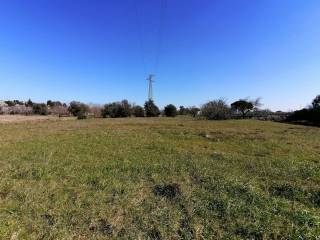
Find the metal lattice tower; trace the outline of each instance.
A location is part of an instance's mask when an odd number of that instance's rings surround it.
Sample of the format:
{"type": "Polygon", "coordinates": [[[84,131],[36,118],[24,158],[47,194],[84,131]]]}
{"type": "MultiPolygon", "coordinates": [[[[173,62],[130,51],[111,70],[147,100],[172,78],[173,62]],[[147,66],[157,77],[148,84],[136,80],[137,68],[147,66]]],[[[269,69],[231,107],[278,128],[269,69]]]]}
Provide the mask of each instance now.
{"type": "Polygon", "coordinates": [[[149,81],[148,90],[148,99],[153,101],[153,84],[154,80],[152,79],[156,76],[152,74],[150,74],[147,79],[148,83],[149,81]]]}

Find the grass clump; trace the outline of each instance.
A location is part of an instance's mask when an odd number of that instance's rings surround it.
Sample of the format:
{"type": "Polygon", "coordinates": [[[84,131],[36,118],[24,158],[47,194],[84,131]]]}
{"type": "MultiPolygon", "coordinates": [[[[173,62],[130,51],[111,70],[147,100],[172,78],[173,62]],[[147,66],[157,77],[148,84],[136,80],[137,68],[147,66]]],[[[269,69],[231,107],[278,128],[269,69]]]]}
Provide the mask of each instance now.
{"type": "Polygon", "coordinates": [[[167,198],[171,200],[176,198],[180,196],[180,188],[178,184],[166,184],[164,185],[156,185],[153,190],[153,191],[155,195],[167,198]]]}

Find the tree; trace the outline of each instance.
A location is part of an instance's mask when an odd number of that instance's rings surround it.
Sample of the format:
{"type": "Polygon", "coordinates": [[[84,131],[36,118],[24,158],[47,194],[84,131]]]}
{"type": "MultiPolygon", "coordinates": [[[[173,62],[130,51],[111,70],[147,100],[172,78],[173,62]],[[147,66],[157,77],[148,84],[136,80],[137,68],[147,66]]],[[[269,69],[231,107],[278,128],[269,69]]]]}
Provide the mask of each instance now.
{"type": "Polygon", "coordinates": [[[195,117],[199,114],[197,113],[201,110],[197,107],[193,106],[194,107],[190,107],[188,111],[189,111],[192,117],[195,117]]]}
{"type": "Polygon", "coordinates": [[[316,109],[320,110],[320,95],[319,95],[313,100],[312,105],[312,106],[315,110],[316,109]]]}
{"type": "Polygon", "coordinates": [[[318,95],[313,101],[311,107],[298,110],[292,113],[288,116],[286,120],[290,122],[299,122],[305,124],[309,124],[316,125],[320,126],[320,95],[318,95]]]}
{"type": "Polygon", "coordinates": [[[186,115],[187,114],[187,110],[184,106],[180,106],[179,109],[179,115],[186,115]]]}
{"type": "Polygon", "coordinates": [[[58,115],[59,117],[64,116],[68,116],[69,114],[68,108],[63,106],[54,106],[50,108],[49,113],[54,115],[58,115]]]}
{"type": "Polygon", "coordinates": [[[146,116],[149,117],[156,117],[160,115],[160,111],[158,107],[154,104],[153,100],[150,100],[146,101],[144,105],[145,111],[146,116]]]}
{"type": "Polygon", "coordinates": [[[241,112],[242,116],[242,118],[245,118],[246,114],[252,110],[253,110],[254,106],[253,103],[246,100],[238,100],[231,104],[232,111],[233,110],[241,112]]]}
{"type": "Polygon", "coordinates": [[[72,101],[69,106],[68,109],[68,110],[73,116],[77,116],[81,118],[83,118],[84,115],[85,117],[88,112],[88,106],[85,104],[80,102],[74,101],[72,101]]]}
{"type": "Polygon", "coordinates": [[[145,116],[145,112],[143,108],[144,107],[142,107],[138,105],[136,106],[134,106],[132,110],[134,116],[137,117],[143,117],[145,116]]]}
{"type": "Polygon", "coordinates": [[[54,106],[54,103],[50,100],[47,101],[47,106],[52,107],[54,106]]]}
{"type": "Polygon", "coordinates": [[[165,106],[164,111],[165,116],[170,117],[175,117],[177,114],[177,108],[172,104],[168,104],[170,105],[165,106]]]}
{"type": "Polygon", "coordinates": [[[89,113],[93,115],[93,116],[97,118],[97,117],[101,117],[103,115],[101,115],[103,107],[103,106],[96,104],[92,104],[90,105],[89,106],[89,113]]]}
{"type": "Polygon", "coordinates": [[[219,100],[210,101],[207,103],[201,106],[201,110],[200,111],[201,115],[210,120],[222,120],[229,119],[230,117],[230,109],[229,107],[223,99],[219,99],[219,100]]]}
{"type": "Polygon", "coordinates": [[[262,99],[258,98],[255,100],[241,99],[231,104],[232,111],[233,110],[239,112],[242,114],[242,118],[245,118],[246,114],[253,110],[258,110],[258,106],[259,108],[261,105],[260,100],[262,99]]]}
{"type": "Polygon", "coordinates": [[[32,106],[33,112],[34,114],[45,115],[49,114],[48,113],[47,105],[43,103],[36,103],[38,104],[33,104],[33,108],[32,106]]]}
{"type": "Polygon", "coordinates": [[[58,106],[62,106],[63,104],[59,101],[54,101],[48,100],[47,102],[47,106],[52,107],[58,106]]]}
{"type": "Polygon", "coordinates": [[[16,105],[16,103],[14,101],[8,100],[4,102],[10,107],[12,107],[16,105]]]}
{"type": "Polygon", "coordinates": [[[25,104],[26,107],[32,107],[34,103],[30,100],[32,99],[29,99],[25,104]]]}
{"type": "Polygon", "coordinates": [[[101,113],[104,118],[108,116],[112,118],[127,117],[131,116],[131,112],[132,108],[130,103],[126,100],[122,100],[121,102],[115,102],[104,105],[104,107],[101,112],[101,113]]]}

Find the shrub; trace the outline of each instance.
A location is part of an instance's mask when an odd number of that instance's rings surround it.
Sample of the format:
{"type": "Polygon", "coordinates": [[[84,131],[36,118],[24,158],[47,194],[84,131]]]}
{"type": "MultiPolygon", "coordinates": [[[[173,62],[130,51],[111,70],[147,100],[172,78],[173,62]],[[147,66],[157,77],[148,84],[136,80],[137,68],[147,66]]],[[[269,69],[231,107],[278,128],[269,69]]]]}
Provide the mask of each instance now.
{"type": "Polygon", "coordinates": [[[72,101],[69,106],[68,109],[68,110],[73,116],[86,115],[88,111],[88,106],[85,104],[80,102],[72,101]]]}
{"type": "MultiPolygon", "coordinates": [[[[14,106],[9,108],[10,114],[14,114],[27,115],[31,115],[33,112],[33,108],[31,107],[27,107],[24,105],[16,105],[14,106]]],[[[47,114],[42,114],[45,115],[47,114]]]]}
{"type": "Polygon", "coordinates": [[[312,107],[313,109],[317,109],[320,110],[320,95],[318,95],[313,101],[312,103],[312,107]]]}
{"type": "Polygon", "coordinates": [[[48,100],[47,102],[47,106],[52,107],[58,106],[62,106],[63,104],[59,101],[54,101],[48,100]]]}
{"type": "Polygon", "coordinates": [[[304,109],[293,112],[290,116],[288,116],[286,120],[290,122],[306,122],[319,125],[320,123],[320,109],[313,108],[309,108],[309,109],[304,108],[304,109]]]}
{"type": "Polygon", "coordinates": [[[10,107],[15,106],[15,102],[10,100],[5,101],[5,103],[10,107]]]}
{"type": "Polygon", "coordinates": [[[54,115],[63,116],[69,115],[69,112],[67,107],[61,106],[54,106],[50,108],[49,113],[54,115]]]}
{"type": "Polygon", "coordinates": [[[48,113],[47,105],[43,103],[39,103],[37,104],[33,104],[33,108],[32,106],[33,112],[34,114],[45,115],[49,114],[48,113]]]}
{"type": "Polygon", "coordinates": [[[108,104],[105,105],[101,112],[101,113],[104,118],[108,116],[112,118],[124,117],[128,117],[131,116],[131,104],[126,100],[124,100],[120,102],[115,102],[108,104]]]}
{"type": "Polygon", "coordinates": [[[83,111],[81,111],[77,113],[77,119],[80,120],[88,118],[87,117],[87,113],[83,111]]]}
{"type": "Polygon", "coordinates": [[[319,95],[313,100],[312,105],[310,108],[304,108],[304,109],[293,112],[290,116],[288,116],[286,120],[292,122],[301,122],[311,124],[320,125],[320,95],[319,95]]]}
{"type": "Polygon", "coordinates": [[[145,113],[143,107],[139,106],[134,106],[132,110],[134,116],[137,117],[144,117],[145,115],[145,113]]]}
{"type": "Polygon", "coordinates": [[[210,120],[222,120],[229,119],[230,117],[230,109],[226,103],[223,99],[221,99],[217,100],[211,101],[203,105],[202,106],[200,111],[201,113],[201,115],[210,120]]]}
{"type": "Polygon", "coordinates": [[[25,104],[26,107],[33,107],[33,103],[34,104],[31,100],[30,98],[25,104]]]}
{"type": "Polygon", "coordinates": [[[179,115],[186,115],[187,114],[187,110],[184,106],[180,106],[179,109],[179,113],[178,111],[179,115]]]}
{"type": "Polygon", "coordinates": [[[103,107],[100,105],[89,105],[89,113],[93,115],[94,117],[98,117],[97,118],[102,116],[101,114],[103,107]]]}
{"type": "Polygon", "coordinates": [[[174,105],[170,104],[166,106],[165,105],[164,112],[165,116],[170,117],[175,117],[177,114],[177,109],[174,105]]]}
{"type": "Polygon", "coordinates": [[[196,117],[198,114],[200,110],[198,107],[192,106],[194,107],[190,107],[188,111],[189,111],[189,112],[192,117],[196,117]]]}
{"type": "Polygon", "coordinates": [[[158,107],[154,104],[153,100],[149,100],[147,101],[146,101],[144,106],[146,115],[148,117],[156,117],[160,115],[160,111],[158,107]]]}

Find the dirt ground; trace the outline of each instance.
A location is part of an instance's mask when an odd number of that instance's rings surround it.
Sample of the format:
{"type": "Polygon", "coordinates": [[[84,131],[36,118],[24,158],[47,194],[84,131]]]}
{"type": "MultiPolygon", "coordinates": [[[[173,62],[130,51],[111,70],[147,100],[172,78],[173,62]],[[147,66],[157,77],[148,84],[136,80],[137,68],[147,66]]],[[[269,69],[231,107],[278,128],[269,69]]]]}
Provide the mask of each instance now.
{"type": "Polygon", "coordinates": [[[56,116],[43,116],[35,115],[31,116],[17,115],[0,115],[0,123],[4,123],[19,122],[29,121],[46,120],[54,120],[63,119],[56,116]]]}

